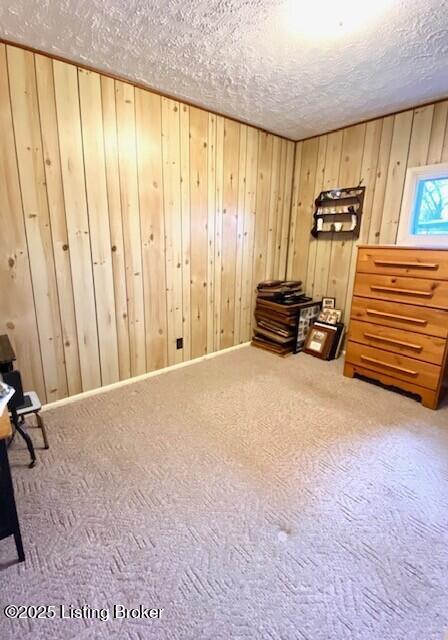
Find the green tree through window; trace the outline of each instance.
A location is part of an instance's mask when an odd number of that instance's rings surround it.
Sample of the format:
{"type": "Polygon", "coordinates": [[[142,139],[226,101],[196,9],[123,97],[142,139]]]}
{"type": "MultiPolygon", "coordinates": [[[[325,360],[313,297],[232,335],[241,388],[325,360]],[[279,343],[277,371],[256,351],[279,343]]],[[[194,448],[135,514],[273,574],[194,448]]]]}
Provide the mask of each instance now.
{"type": "Polygon", "coordinates": [[[420,180],[418,184],[413,220],[413,235],[442,234],[448,234],[448,176],[434,179],[420,180]]]}

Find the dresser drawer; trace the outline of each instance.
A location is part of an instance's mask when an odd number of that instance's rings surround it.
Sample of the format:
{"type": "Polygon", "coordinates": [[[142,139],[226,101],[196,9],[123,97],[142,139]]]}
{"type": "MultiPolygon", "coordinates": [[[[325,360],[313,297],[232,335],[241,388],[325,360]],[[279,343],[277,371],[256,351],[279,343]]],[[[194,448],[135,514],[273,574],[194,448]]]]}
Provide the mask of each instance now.
{"type": "Polygon", "coordinates": [[[441,372],[441,367],[380,349],[357,343],[349,340],[346,355],[346,361],[351,364],[360,366],[370,370],[379,372],[400,380],[404,380],[429,389],[437,389],[441,372]]]}
{"type": "Polygon", "coordinates": [[[426,279],[420,279],[396,276],[373,275],[364,273],[358,273],[355,281],[354,294],[360,296],[385,300],[389,300],[421,306],[432,307],[448,310],[448,282],[426,279]]]}
{"type": "Polygon", "coordinates": [[[397,275],[440,280],[448,280],[448,251],[443,251],[402,248],[390,247],[364,247],[359,249],[358,254],[357,272],[385,275],[397,275]]]}
{"type": "Polygon", "coordinates": [[[446,341],[444,339],[385,326],[381,326],[376,324],[358,321],[352,319],[350,323],[349,336],[349,340],[375,347],[434,364],[438,365],[442,364],[445,348],[446,341]]]}
{"type": "Polygon", "coordinates": [[[448,313],[445,311],[406,304],[399,304],[391,302],[358,297],[355,296],[352,301],[351,318],[385,326],[394,327],[419,333],[446,338],[448,335],[448,313]]]}

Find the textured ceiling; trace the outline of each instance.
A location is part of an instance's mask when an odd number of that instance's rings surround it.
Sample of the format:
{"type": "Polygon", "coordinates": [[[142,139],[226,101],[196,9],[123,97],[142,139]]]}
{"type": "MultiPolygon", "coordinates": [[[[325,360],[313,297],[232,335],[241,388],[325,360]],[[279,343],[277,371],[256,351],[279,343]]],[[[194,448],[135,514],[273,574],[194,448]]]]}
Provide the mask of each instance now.
{"type": "Polygon", "coordinates": [[[4,0],[0,5],[0,36],[144,83],[163,92],[246,121],[291,138],[298,139],[448,95],[448,0],[297,0],[4,0]]]}

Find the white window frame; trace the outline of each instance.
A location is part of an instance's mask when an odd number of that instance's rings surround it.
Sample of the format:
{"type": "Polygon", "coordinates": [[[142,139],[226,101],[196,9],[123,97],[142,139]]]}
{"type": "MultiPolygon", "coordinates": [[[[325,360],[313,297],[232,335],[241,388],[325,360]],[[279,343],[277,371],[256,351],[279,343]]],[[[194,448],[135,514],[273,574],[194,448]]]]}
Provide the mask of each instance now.
{"type": "Polygon", "coordinates": [[[411,233],[418,185],[419,181],[434,178],[448,177],[448,163],[440,163],[442,164],[429,165],[407,169],[398,229],[397,240],[397,245],[424,246],[432,246],[436,247],[443,246],[448,247],[448,234],[439,234],[417,235],[411,233]]]}

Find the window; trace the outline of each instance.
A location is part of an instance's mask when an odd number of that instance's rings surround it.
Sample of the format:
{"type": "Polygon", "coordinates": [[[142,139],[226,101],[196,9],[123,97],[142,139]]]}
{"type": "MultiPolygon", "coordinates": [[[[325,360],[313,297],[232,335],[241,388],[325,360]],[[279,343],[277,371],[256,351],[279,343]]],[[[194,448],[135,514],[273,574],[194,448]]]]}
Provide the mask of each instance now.
{"type": "Polygon", "coordinates": [[[397,243],[415,245],[441,245],[448,246],[448,163],[408,169],[406,179],[399,225],[397,243]]]}
{"type": "Polygon", "coordinates": [[[443,234],[448,234],[448,176],[434,179],[423,179],[419,181],[417,189],[417,195],[415,199],[415,208],[413,216],[413,235],[443,234]]]}

